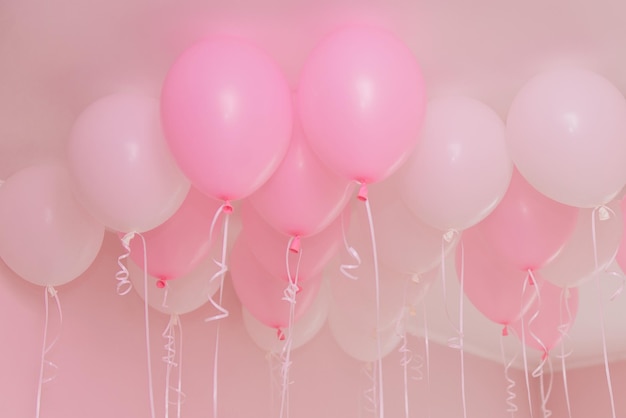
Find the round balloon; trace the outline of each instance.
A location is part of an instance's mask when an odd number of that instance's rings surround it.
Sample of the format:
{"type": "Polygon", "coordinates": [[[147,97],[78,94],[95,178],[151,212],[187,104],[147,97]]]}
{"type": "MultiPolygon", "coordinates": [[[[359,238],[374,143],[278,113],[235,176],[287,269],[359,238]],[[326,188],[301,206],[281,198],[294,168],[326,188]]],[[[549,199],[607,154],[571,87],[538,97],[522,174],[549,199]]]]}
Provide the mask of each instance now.
{"type": "Polygon", "coordinates": [[[583,69],[558,69],[535,76],[518,92],[510,108],[507,120],[507,140],[511,157],[522,174],[538,191],[559,202],[577,207],[590,208],[609,202],[620,192],[626,182],[626,115],[626,100],[620,91],[606,79],[599,75],[583,69]]]}
{"type": "MultiPolygon", "coordinates": [[[[192,188],[178,210],[167,220],[162,224],[142,234],[146,242],[147,268],[149,274],[163,280],[176,279],[186,275],[196,268],[202,259],[206,258],[215,238],[210,236],[210,230],[213,217],[222,204],[218,201],[210,198],[192,188]]],[[[143,265],[144,254],[142,241],[134,238],[130,243],[130,258],[139,265],[143,265]]]]}
{"type": "Polygon", "coordinates": [[[176,165],[167,148],[160,125],[158,100],[138,95],[115,94],[98,100],[84,110],[74,124],[68,145],[69,166],[80,200],[99,221],[114,230],[124,232],[142,232],[155,228],[171,216],[181,204],[189,189],[189,183],[176,165]]]}
{"type": "MultiPolygon", "coordinates": [[[[219,269],[211,257],[206,257],[194,270],[177,280],[167,282],[166,288],[157,287],[158,278],[149,275],[147,291],[149,306],[163,313],[180,315],[191,312],[208,303],[209,299],[219,288],[220,283],[217,279],[211,283],[210,279],[219,269]]],[[[145,273],[132,259],[127,265],[129,272],[129,277],[135,290],[141,298],[145,299],[146,292],[145,285],[145,273]]]]}
{"type": "Polygon", "coordinates": [[[420,67],[411,51],[400,41],[384,30],[357,26],[351,26],[335,32],[321,42],[310,55],[304,66],[298,90],[299,109],[305,134],[312,148],[324,163],[346,178],[364,183],[373,183],[388,176],[400,166],[417,142],[425,103],[424,83],[420,67]]]}
{"type": "Polygon", "coordinates": [[[508,263],[522,270],[537,270],[558,255],[573,233],[578,217],[578,209],[555,201],[536,191],[531,185],[527,183],[519,173],[515,172],[510,185],[503,199],[491,214],[476,227],[493,250],[508,263]]]}
{"type": "Polygon", "coordinates": [[[65,167],[55,162],[47,162],[26,168],[12,175],[0,188],[0,257],[13,271],[26,280],[35,284],[57,286],[67,283],[78,277],[92,264],[98,253],[102,244],[104,235],[104,226],[93,218],[78,202],[72,192],[69,176],[65,167]]]}
{"type": "Polygon", "coordinates": [[[399,174],[401,195],[407,205],[419,219],[440,230],[463,230],[476,224],[486,217],[498,204],[506,192],[512,174],[513,166],[506,148],[504,123],[493,110],[481,102],[465,97],[446,97],[433,100],[428,105],[420,142],[399,174]]]}
{"type": "Polygon", "coordinates": [[[263,51],[243,40],[220,36],[215,36],[200,41],[185,51],[171,67],[164,82],[161,99],[161,112],[166,138],[176,161],[195,187],[204,193],[219,200],[227,201],[246,197],[268,180],[284,157],[288,147],[292,128],[291,94],[285,78],[278,67],[263,51]]]}

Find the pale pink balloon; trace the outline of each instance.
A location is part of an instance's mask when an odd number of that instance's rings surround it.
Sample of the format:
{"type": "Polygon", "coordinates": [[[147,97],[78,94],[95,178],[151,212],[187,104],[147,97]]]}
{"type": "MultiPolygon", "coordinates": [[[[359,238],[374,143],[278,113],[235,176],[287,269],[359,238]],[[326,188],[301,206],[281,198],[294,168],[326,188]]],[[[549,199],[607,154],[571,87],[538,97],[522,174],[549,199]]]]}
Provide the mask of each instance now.
{"type": "Polygon", "coordinates": [[[311,53],[304,66],[298,90],[299,109],[305,134],[312,148],[324,163],[347,179],[368,183],[379,181],[388,176],[400,166],[417,142],[425,103],[424,83],[420,67],[411,51],[399,40],[385,30],[355,26],[351,26],[335,32],[322,41],[311,53]]]}
{"type": "Polygon", "coordinates": [[[476,227],[493,251],[506,262],[522,270],[537,270],[555,257],[566,244],[573,233],[578,219],[578,209],[555,201],[536,191],[516,170],[506,194],[501,202],[489,216],[476,227]]]}
{"type": "Polygon", "coordinates": [[[498,204],[506,192],[512,174],[513,166],[506,148],[504,123],[492,109],[477,100],[465,97],[446,97],[433,100],[428,104],[420,141],[398,177],[402,197],[407,205],[419,219],[440,230],[463,230],[476,224],[486,217],[498,204]]]}
{"type": "Polygon", "coordinates": [[[458,235],[454,235],[452,243],[443,241],[444,231],[434,228],[418,219],[406,206],[401,200],[395,200],[387,200],[384,205],[380,205],[375,213],[376,233],[380,261],[397,271],[408,273],[425,273],[440,265],[442,258],[442,243],[444,243],[445,255],[454,249],[458,240],[458,235]]]}
{"type": "MultiPolygon", "coordinates": [[[[262,219],[249,202],[244,201],[241,206],[242,226],[241,238],[252,252],[259,263],[274,277],[288,282],[286,259],[286,253],[289,246],[290,237],[275,230],[262,219]]],[[[298,270],[300,274],[299,280],[304,282],[321,274],[323,269],[331,258],[337,253],[342,241],[342,215],[347,228],[350,221],[349,207],[325,229],[317,234],[302,238],[300,242],[301,254],[290,254],[290,276],[295,277],[299,256],[301,261],[298,270]]]]}
{"type": "Polygon", "coordinates": [[[78,203],[72,192],[69,175],[63,166],[55,162],[47,162],[26,168],[12,175],[0,188],[0,257],[13,271],[26,280],[35,284],[57,286],[70,282],[79,276],[92,264],[98,253],[102,244],[104,235],[104,226],[98,222],[78,203]]]}
{"type": "MultiPolygon", "coordinates": [[[[213,257],[209,256],[202,260],[193,270],[174,281],[168,281],[165,289],[156,285],[159,278],[149,275],[147,291],[149,305],[154,309],[165,314],[173,314],[182,315],[196,310],[209,302],[209,297],[215,294],[220,284],[219,280],[210,281],[211,278],[219,269],[215,262],[213,257]]],[[[145,283],[145,272],[131,259],[127,264],[133,288],[141,298],[145,299],[146,292],[145,283]]]]}
{"type": "Polygon", "coordinates": [[[190,184],[177,167],[167,148],[160,126],[158,101],[152,98],[137,95],[115,94],[98,100],[84,110],[74,124],[68,145],[69,166],[80,200],[97,219],[111,229],[124,232],[141,232],[149,230],[164,222],[179,208],[188,191],[190,184]]]}
{"type": "Polygon", "coordinates": [[[311,151],[304,137],[298,118],[295,117],[293,134],[287,154],[277,170],[263,186],[250,196],[250,202],[265,221],[277,230],[287,235],[300,237],[316,234],[328,226],[341,212],[348,202],[353,190],[349,181],[328,170],[311,151]]]}
{"type": "MultiPolygon", "coordinates": [[[[294,350],[306,344],[316,336],[326,322],[331,300],[330,289],[327,281],[323,281],[318,294],[314,301],[301,318],[296,321],[292,329],[292,342],[291,349],[294,350]]],[[[281,353],[285,346],[287,339],[281,339],[277,334],[277,330],[269,327],[259,321],[242,306],[242,315],[245,328],[249,336],[258,347],[267,352],[281,353]]]]}
{"type": "MultiPolygon", "coordinates": [[[[233,248],[230,258],[230,270],[232,282],[236,293],[243,306],[258,320],[269,327],[276,329],[285,329],[289,324],[290,303],[283,299],[287,284],[282,280],[275,278],[262,267],[244,241],[238,239],[233,248]]],[[[295,308],[295,319],[299,320],[316,298],[321,285],[322,277],[310,278],[306,283],[298,283],[300,290],[297,294],[295,308]]]]}
{"type": "MultiPolygon", "coordinates": [[[[176,279],[186,275],[196,268],[202,259],[206,258],[211,247],[215,243],[215,238],[220,232],[218,227],[214,232],[215,236],[210,238],[210,231],[213,218],[220,206],[220,202],[206,196],[192,188],[178,210],[167,220],[157,227],[142,234],[146,242],[147,268],[150,275],[165,280],[176,279]]],[[[143,242],[138,239],[133,239],[130,243],[131,252],[130,257],[139,265],[143,265],[143,242]]]]}
{"type": "Polygon", "coordinates": [[[285,155],[289,144],[292,127],[291,93],[284,77],[277,65],[261,50],[245,41],[228,37],[213,36],[197,43],[181,54],[170,69],[163,86],[161,101],[163,125],[169,146],[180,167],[198,190],[210,196],[225,201],[243,198],[251,194],[269,179],[285,155]]]}
{"type": "Polygon", "coordinates": [[[626,182],[626,109],[626,100],[618,89],[606,79],[599,75],[583,69],[558,69],[534,77],[518,92],[510,108],[507,120],[507,140],[511,157],[523,176],[540,192],[553,199],[568,205],[590,208],[609,202],[620,192],[626,182]]]}
{"type": "MultiPolygon", "coordinates": [[[[521,271],[497,258],[493,257],[491,249],[487,246],[476,227],[463,232],[461,240],[456,251],[456,271],[459,282],[463,277],[463,291],[473,305],[487,318],[496,323],[507,326],[519,319],[528,309],[535,297],[531,283],[527,283],[527,292],[523,292],[525,283],[528,279],[528,272],[521,271]]],[[[540,286],[542,278],[535,272],[534,276],[540,286]]]]}
{"type": "Polygon", "coordinates": [[[571,237],[558,256],[539,271],[544,279],[560,287],[574,287],[592,279],[595,273],[606,269],[614,260],[624,233],[624,221],[619,201],[613,201],[606,205],[608,218],[604,220],[600,219],[603,209],[580,209],[575,229],[571,237]],[[597,258],[597,264],[594,255],[594,246],[592,220],[592,216],[595,216],[595,227],[597,258]]]}
{"type": "Polygon", "coordinates": [[[540,296],[532,305],[522,318],[510,325],[518,338],[523,341],[527,346],[542,352],[548,353],[560,343],[564,335],[569,331],[577,316],[579,301],[579,293],[577,288],[566,289],[544,282],[540,290],[540,296]]]}
{"type": "Polygon", "coordinates": [[[367,363],[376,361],[379,357],[384,358],[394,350],[400,342],[401,338],[401,330],[399,330],[396,323],[393,323],[384,327],[377,328],[346,314],[342,308],[333,302],[330,309],[328,321],[331,332],[336,342],[339,346],[346,354],[355,359],[367,363]],[[380,352],[378,347],[380,344],[380,352]],[[376,340],[379,339],[380,343],[376,340]]]}
{"type": "MultiPolygon", "coordinates": [[[[626,222],[622,228],[622,235],[618,251],[616,255],[616,260],[622,271],[626,271],[626,239],[624,238],[626,235],[626,222]]],[[[620,201],[620,210],[623,218],[626,211],[626,197],[623,197],[620,201]]]]}

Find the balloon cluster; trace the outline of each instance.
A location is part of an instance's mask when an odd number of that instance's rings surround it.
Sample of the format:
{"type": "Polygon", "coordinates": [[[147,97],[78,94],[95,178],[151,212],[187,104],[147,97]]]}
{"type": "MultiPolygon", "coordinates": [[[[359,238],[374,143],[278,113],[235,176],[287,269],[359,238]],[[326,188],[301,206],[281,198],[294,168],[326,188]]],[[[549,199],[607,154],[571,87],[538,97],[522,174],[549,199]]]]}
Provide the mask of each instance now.
{"type": "MultiPolygon", "coordinates": [[[[242,219],[242,231],[229,252],[230,276],[246,313],[246,326],[280,329],[288,325],[289,307],[282,298],[286,280],[299,276],[295,319],[306,318],[318,330],[332,299],[328,321],[341,346],[358,359],[370,359],[378,353],[366,344],[373,330],[391,348],[398,342],[395,322],[423,297],[446,253],[456,246],[458,275],[471,302],[492,321],[517,329],[530,313],[541,350],[549,350],[557,343],[562,330],[561,287],[573,288],[606,268],[616,256],[624,228],[622,210],[614,199],[626,183],[626,99],[610,82],[596,74],[581,69],[563,69],[535,76],[517,93],[505,122],[487,105],[468,97],[436,97],[427,104],[424,82],[417,59],[403,43],[384,30],[350,26],[328,36],[309,55],[296,88],[290,88],[278,66],[263,51],[241,39],[216,35],[197,43],[176,58],[164,81],[160,99],[117,93],[96,101],[79,114],[68,141],[67,164],[45,163],[15,173],[0,188],[0,256],[20,277],[40,285],[62,285],[81,275],[96,258],[106,228],[120,234],[143,233],[148,275],[170,284],[168,302],[152,306],[167,313],[181,314],[199,308],[217,288],[206,281],[215,270],[211,231],[215,212],[236,208],[242,219]],[[371,253],[361,213],[352,206],[355,185],[361,200],[368,199],[366,186],[385,181],[383,187],[372,187],[372,203],[378,232],[381,281],[379,322],[375,321],[371,253]],[[285,263],[285,248],[301,253],[298,265],[285,263]],[[540,315],[536,315],[536,292],[527,292],[529,279],[541,295],[540,315]],[[320,291],[326,276],[331,291],[320,291]]],[[[130,257],[135,265],[143,266],[144,250],[133,240],[130,257]]],[[[569,290],[567,324],[575,318],[577,292],[569,290]]],[[[158,301],[160,289],[147,289],[158,301]]],[[[141,269],[131,264],[131,278],[141,269]]],[[[265,333],[250,331],[263,341],[265,333]]],[[[617,260],[626,263],[625,249],[617,260]]]]}

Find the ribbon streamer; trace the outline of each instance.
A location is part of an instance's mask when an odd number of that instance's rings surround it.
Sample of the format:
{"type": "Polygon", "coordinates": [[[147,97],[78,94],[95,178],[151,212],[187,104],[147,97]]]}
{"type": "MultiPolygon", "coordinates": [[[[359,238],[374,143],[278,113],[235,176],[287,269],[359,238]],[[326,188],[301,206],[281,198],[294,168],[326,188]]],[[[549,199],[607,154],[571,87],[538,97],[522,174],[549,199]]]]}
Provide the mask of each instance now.
{"type": "Polygon", "coordinates": [[[567,298],[569,298],[569,288],[564,288],[561,293],[559,312],[561,325],[559,325],[558,330],[561,336],[561,353],[559,357],[561,361],[562,374],[565,396],[566,406],[568,414],[568,418],[572,418],[571,406],[570,401],[565,359],[572,354],[572,350],[566,353],[565,348],[566,342],[570,340],[568,329],[572,320],[572,314],[568,303],[567,302],[567,298]],[[562,314],[564,304],[568,317],[567,321],[563,321],[562,314]]]}
{"type": "Polygon", "coordinates": [[[206,322],[218,321],[216,325],[216,333],[214,350],[213,369],[213,418],[218,418],[218,368],[221,322],[219,320],[227,318],[230,313],[222,306],[223,300],[223,292],[225,275],[228,270],[226,259],[228,243],[229,216],[233,209],[229,202],[224,202],[216,212],[212,221],[209,236],[209,241],[212,241],[214,229],[221,214],[225,215],[223,224],[221,261],[213,260],[220,269],[209,279],[209,283],[219,280],[220,281],[218,302],[213,299],[213,295],[209,294],[208,299],[211,304],[219,313],[205,319],[206,322]]]}
{"type": "Polygon", "coordinates": [[[130,256],[131,252],[130,243],[137,233],[134,232],[130,232],[121,237],[121,243],[125,250],[123,254],[118,257],[117,262],[119,267],[119,271],[114,275],[117,281],[116,290],[118,295],[122,296],[127,294],[131,291],[132,287],[132,283],[129,279],[129,272],[125,264],[125,260],[130,256]]]}
{"type": "Polygon", "coordinates": [[[510,376],[510,370],[512,366],[517,358],[517,354],[515,354],[511,360],[507,361],[505,349],[504,344],[504,334],[500,334],[500,345],[502,360],[505,367],[504,372],[505,379],[507,382],[506,392],[507,394],[506,402],[507,406],[507,411],[513,418],[518,409],[515,403],[516,395],[514,390],[517,383],[510,376]]]}
{"type": "MultiPolygon", "coordinates": [[[[616,413],[613,389],[608,357],[604,313],[602,298],[602,288],[600,280],[600,275],[596,273],[595,279],[600,320],[600,325],[602,341],[603,354],[605,369],[605,374],[609,393],[611,409],[613,418],[617,418],[616,413]]],[[[598,206],[592,212],[592,233],[593,249],[595,268],[597,273],[599,267],[597,241],[596,220],[596,213],[598,214],[598,218],[602,221],[608,220],[611,216],[616,214],[611,209],[605,206],[598,206]]]]}
{"type": "Polygon", "coordinates": [[[176,406],[177,418],[181,418],[181,408],[185,395],[182,391],[182,352],[183,346],[182,325],[177,314],[172,314],[167,326],[162,335],[166,341],[165,348],[165,355],[162,359],[166,366],[165,406],[165,418],[169,418],[169,409],[172,404],[176,406]],[[174,387],[171,382],[173,368],[177,368],[177,382],[174,387]],[[176,392],[176,400],[173,402],[170,401],[170,391],[176,392]],[[178,334],[178,351],[176,337],[178,334]]]}
{"type": "Polygon", "coordinates": [[[292,279],[289,260],[289,256],[293,248],[293,242],[298,238],[292,237],[288,243],[285,260],[288,278],[288,284],[284,291],[283,300],[289,303],[289,320],[287,334],[285,343],[281,351],[281,364],[282,390],[281,399],[280,418],[284,418],[285,414],[289,415],[288,409],[289,387],[291,383],[289,380],[289,373],[292,362],[290,357],[291,355],[293,340],[293,327],[295,320],[295,313],[296,297],[299,289],[298,285],[300,264],[302,255],[302,248],[298,252],[298,259],[296,267],[296,277],[292,279]]]}
{"type": "Polygon", "coordinates": [[[45,315],[42,348],[40,362],[40,370],[38,384],[36,403],[36,418],[40,418],[41,408],[41,403],[43,386],[56,378],[56,374],[50,377],[44,378],[46,366],[58,371],[58,366],[54,363],[46,359],[47,355],[57,343],[60,337],[63,321],[63,316],[60,301],[56,291],[53,286],[48,285],[44,289],[44,299],[45,315]],[[57,309],[59,320],[59,329],[54,339],[48,344],[49,314],[49,298],[53,298],[57,309]]]}

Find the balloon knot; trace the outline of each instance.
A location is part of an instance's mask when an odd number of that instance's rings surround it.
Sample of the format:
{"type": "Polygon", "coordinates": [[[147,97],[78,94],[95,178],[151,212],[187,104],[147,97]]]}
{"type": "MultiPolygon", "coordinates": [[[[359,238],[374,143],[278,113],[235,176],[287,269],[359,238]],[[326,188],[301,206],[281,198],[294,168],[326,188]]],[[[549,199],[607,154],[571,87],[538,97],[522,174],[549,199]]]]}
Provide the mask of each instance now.
{"type": "Polygon", "coordinates": [[[610,219],[610,214],[609,209],[605,206],[600,206],[598,209],[599,220],[602,221],[606,221],[606,220],[610,219]]]}
{"type": "Polygon", "coordinates": [[[157,279],[156,286],[157,288],[162,289],[166,287],[166,283],[165,280],[161,279],[159,279],[158,281],[157,279]]]}
{"type": "Polygon", "coordinates": [[[233,207],[230,201],[228,201],[228,200],[224,202],[223,207],[223,212],[229,214],[233,212],[233,207]]]}
{"type": "Polygon", "coordinates": [[[278,340],[283,341],[286,339],[285,335],[281,329],[279,328],[277,328],[277,336],[278,340]]]}
{"type": "Polygon", "coordinates": [[[302,289],[299,285],[295,285],[296,289],[295,293],[298,294],[302,291],[302,289]]]}
{"type": "Polygon", "coordinates": [[[458,233],[456,230],[452,229],[451,229],[447,231],[446,231],[443,236],[444,240],[448,243],[450,243],[458,233]]]}
{"type": "Polygon", "coordinates": [[[548,352],[546,351],[544,351],[542,355],[541,360],[544,361],[546,360],[548,356],[548,352]]]}
{"type": "Polygon", "coordinates": [[[368,191],[367,184],[365,183],[361,183],[357,196],[357,197],[359,200],[364,202],[368,200],[368,191]]]}
{"type": "Polygon", "coordinates": [[[289,251],[296,254],[300,252],[301,245],[301,241],[300,236],[297,235],[292,237],[289,248],[289,251]]]}
{"type": "Polygon", "coordinates": [[[509,335],[508,326],[505,325],[502,330],[502,336],[507,336],[509,335]]]}

